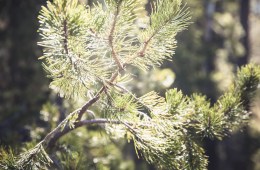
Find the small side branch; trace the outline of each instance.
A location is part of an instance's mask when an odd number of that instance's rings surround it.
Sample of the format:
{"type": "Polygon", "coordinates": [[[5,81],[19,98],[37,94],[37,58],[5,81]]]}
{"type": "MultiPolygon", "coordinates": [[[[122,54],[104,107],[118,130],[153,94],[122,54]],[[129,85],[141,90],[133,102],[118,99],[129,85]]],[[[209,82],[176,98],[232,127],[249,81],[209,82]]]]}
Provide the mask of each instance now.
{"type": "Polygon", "coordinates": [[[115,50],[113,41],[114,39],[114,37],[113,37],[116,25],[117,20],[120,10],[120,6],[122,2],[123,1],[119,1],[117,5],[117,6],[114,16],[115,14],[114,18],[111,28],[108,39],[110,48],[111,48],[112,54],[112,56],[115,61],[117,65],[120,70],[124,70],[124,66],[120,61],[115,50]]]}
{"type": "Polygon", "coordinates": [[[149,41],[146,41],[145,40],[143,48],[139,51],[138,56],[140,57],[144,57],[145,56],[145,52],[147,48],[149,42],[151,39],[149,39],[149,41]]]}
{"type": "MultiPolygon", "coordinates": [[[[78,120],[82,120],[81,119],[83,115],[87,110],[90,106],[91,106],[96,102],[99,100],[101,94],[105,91],[106,87],[104,86],[103,86],[94,97],[84,104],[79,111],[78,116],[78,120]]],[[[112,82],[115,80],[118,75],[119,70],[118,70],[116,71],[115,71],[114,75],[113,73],[109,81],[112,82]]]]}
{"type": "Polygon", "coordinates": [[[130,63],[134,60],[139,57],[145,57],[145,54],[149,44],[151,41],[154,35],[152,36],[147,40],[144,42],[143,41],[143,46],[139,51],[138,53],[137,51],[137,54],[131,57],[126,63],[129,63],[130,61],[130,63]]]}
{"type": "Polygon", "coordinates": [[[72,58],[69,56],[68,40],[68,25],[66,17],[63,22],[63,32],[64,40],[63,38],[64,48],[63,46],[66,55],[68,56],[70,61],[71,65],[73,65],[73,67],[74,67],[72,58]]]}
{"type": "Polygon", "coordinates": [[[63,39],[64,43],[64,49],[66,54],[68,55],[69,54],[68,47],[68,33],[67,20],[65,19],[63,23],[63,29],[64,35],[63,33],[64,37],[64,41],[63,39]]]}

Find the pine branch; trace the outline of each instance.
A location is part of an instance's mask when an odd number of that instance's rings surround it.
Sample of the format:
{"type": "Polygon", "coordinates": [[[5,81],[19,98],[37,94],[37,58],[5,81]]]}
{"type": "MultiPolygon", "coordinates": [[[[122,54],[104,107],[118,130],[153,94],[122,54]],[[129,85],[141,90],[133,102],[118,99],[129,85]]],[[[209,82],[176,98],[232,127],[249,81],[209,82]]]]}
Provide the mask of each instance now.
{"type": "Polygon", "coordinates": [[[126,64],[133,65],[145,70],[151,66],[160,65],[162,61],[173,54],[176,46],[175,35],[189,25],[189,12],[183,7],[181,0],[158,0],[154,3],[154,7],[150,17],[151,23],[146,29],[140,30],[135,23],[136,19],[135,10],[138,9],[139,1],[135,0],[108,0],[104,10],[101,4],[97,4],[92,11],[86,9],[75,0],[54,0],[53,4],[48,2],[47,8],[43,8],[40,15],[41,25],[41,33],[43,40],[40,44],[44,47],[45,68],[54,79],[51,84],[58,89],[59,93],[64,93],[66,97],[76,96],[80,93],[86,94],[88,87],[98,91],[78,109],[71,113],[39,143],[19,160],[19,164],[25,164],[33,162],[38,156],[47,163],[49,159],[44,149],[51,149],[60,138],[78,127],[94,124],[108,124],[106,131],[116,132],[117,127],[124,132],[133,140],[137,151],[150,163],[154,163],[163,168],[172,169],[205,169],[207,162],[204,155],[204,150],[200,146],[197,139],[202,139],[206,137],[215,137],[220,138],[226,135],[225,130],[232,131],[233,127],[247,123],[241,113],[245,113],[249,106],[251,97],[255,93],[259,80],[259,70],[249,69],[242,69],[238,81],[231,90],[220,99],[218,104],[211,107],[205,96],[195,94],[190,97],[184,95],[176,90],[169,91],[166,95],[166,100],[155,92],[148,93],[140,97],[136,97],[133,93],[116,82],[121,72],[125,73],[126,64]],[[83,115],[103,97],[108,100],[104,103],[105,110],[104,118],[82,120],[83,115]],[[92,86],[101,84],[101,89],[96,89],[92,86]],[[238,90],[240,95],[235,95],[238,90]]]}
{"type": "Polygon", "coordinates": [[[144,57],[145,56],[145,52],[148,46],[151,41],[156,35],[160,33],[161,30],[166,29],[164,28],[168,26],[169,23],[170,25],[172,20],[174,20],[170,17],[169,19],[164,22],[164,25],[162,25],[155,30],[154,31],[150,36],[151,37],[147,37],[149,38],[143,42],[143,47],[139,53],[137,54],[141,57],[144,57]]]}

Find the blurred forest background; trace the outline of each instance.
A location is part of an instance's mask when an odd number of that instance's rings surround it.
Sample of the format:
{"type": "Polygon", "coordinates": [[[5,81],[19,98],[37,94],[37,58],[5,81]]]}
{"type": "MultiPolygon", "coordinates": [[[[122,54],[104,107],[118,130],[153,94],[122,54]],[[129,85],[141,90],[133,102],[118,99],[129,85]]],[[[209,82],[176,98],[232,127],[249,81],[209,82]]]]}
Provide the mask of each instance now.
{"type": "MultiPolygon", "coordinates": [[[[260,0],[194,0],[186,2],[192,13],[192,24],[188,29],[178,36],[178,46],[172,62],[165,62],[162,68],[155,69],[148,73],[136,72],[136,86],[131,89],[139,95],[152,89],[162,93],[169,88],[177,87],[188,95],[195,92],[207,95],[208,99],[213,102],[227,89],[237,68],[250,62],[260,63],[260,0]]],[[[25,142],[33,143],[39,140],[62,120],[67,112],[77,106],[73,101],[66,101],[58,97],[48,86],[49,82],[38,59],[42,54],[41,48],[37,44],[39,37],[37,30],[39,25],[37,17],[41,6],[46,4],[46,0],[0,0],[0,146],[5,148],[10,146],[19,151],[25,142]]],[[[137,158],[133,146],[126,141],[109,138],[99,126],[91,126],[78,129],[62,138],[58,151],[62,158],[62,169],[80,169],[81,164],[87,164],[88,169],[138,169],[142,170],[155,169],[154,167],[137,158]]],[[[252,105],[252,119],[249,126],[245,128],[243,133],[237,132],[220,142],[209,140],[203,140],[209,160],[209,170],[260,170],[260,95],[252,105]]],[[[79,0],[83,3],[93,3],[94,1],[79,0]]],[[[151,10],[147,5],[147,13],[151,10]]]]}

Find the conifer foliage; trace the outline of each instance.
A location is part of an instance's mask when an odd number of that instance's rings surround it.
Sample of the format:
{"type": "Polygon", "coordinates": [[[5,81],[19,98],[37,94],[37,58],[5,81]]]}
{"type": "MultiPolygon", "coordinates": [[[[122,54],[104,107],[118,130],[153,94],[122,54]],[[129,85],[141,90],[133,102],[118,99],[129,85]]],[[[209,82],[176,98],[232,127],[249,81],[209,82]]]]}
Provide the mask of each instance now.
{"type": "Polygon", "coordinates": [[[39,31],[42,39],[38,44],[43,47],[44,54],[41,58],[45,69],[52,80],[50,86],[62,96],[71,100],[82,98],[86,100],[84,105],[70,114],[40,142],[36,146],[17,157],[12,154],[0,153],[6,157],[0,163],[1,167],[8,169],[43,169],[53,166],[53,160],[49,157],[48,152],[55,144],[60,137],[81,126],[92,124],[105,124],[105,130],[111,134],[116,134],[120,129],[120,136],[133,141],[138,156],[163,169],[172,169],[177,170],[181,169],[200,170],[207,168],[207,157],[200,142],[205,138],[214,138],[221,139],[247,123],[249,116],[249,108],[260,79],[260,66],[251,65],[239,69],[234,85],[213,105],[203,96],[199,94],[188,96],[183,95],[181,91],[175,89],[167,90],[165,99],[153,91],[138,97],[123,85],[131,81],[131,69],[136,68],[147,71],[152,67],[159,66],[163,61],[173,55],[176,44],[175,35],[185,29],[190,23],[190,14],[186,7],[182,4],[182,0],[158,0],[151,4],[153,12],[145,19],[141,17],[140,12],[144,10],[144,4],[142,0],[106,0],[102,3],[96,3],[91,7],[82,5],[76,0],[56,0],[52,2],[48,2],[46,7],[42,7],[39,17],[41,25],[39,31]],[[97,106],[104,116],[99,118],[85,119],[84,114],[91,111],[92,106],[97,106]]]}

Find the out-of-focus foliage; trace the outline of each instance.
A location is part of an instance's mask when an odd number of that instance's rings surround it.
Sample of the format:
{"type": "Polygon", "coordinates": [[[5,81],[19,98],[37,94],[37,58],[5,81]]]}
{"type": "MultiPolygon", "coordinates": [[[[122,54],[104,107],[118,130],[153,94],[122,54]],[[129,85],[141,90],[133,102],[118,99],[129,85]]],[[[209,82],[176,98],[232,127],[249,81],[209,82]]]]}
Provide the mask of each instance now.
{"type": "Polygon", "coordinates": [[[175,86],[180,87],[184,90],[185,93],[189,94],[195,91],[201,92],[206,95],[214,101],[230,84],[233,78],[232,75],[235,70],[234,64],[239,57],[244,55],[244,48],[240,40],[244,36],[244,32],[239,21],[238,12],[239,14],[239,4],[232,1],[204,1],[194,0],[187,3],[193,10],[193,15],[192,20],[194,23],[189,27],[189,31],[182,34],[178,37],[179,44],[179,48],[177,48],[174,60],[173,65],[167,63],[166,66],[172,66],[176,74],[176,79],[175,86]]]}

